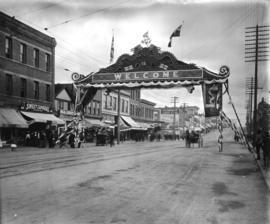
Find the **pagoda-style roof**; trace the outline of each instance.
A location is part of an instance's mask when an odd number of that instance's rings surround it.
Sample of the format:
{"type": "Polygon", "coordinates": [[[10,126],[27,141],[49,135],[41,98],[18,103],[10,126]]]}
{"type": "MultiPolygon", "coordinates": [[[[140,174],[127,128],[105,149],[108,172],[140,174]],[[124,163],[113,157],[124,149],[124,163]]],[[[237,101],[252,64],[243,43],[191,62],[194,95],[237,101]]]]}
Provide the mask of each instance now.
{"type": "Polygon", "coordinates": [[[94,73],[84,77],[75,73],[72,77],[76,85],[87,87],[102,88],[119,88],[117,87],[125,88],[148,87],[163,87],[182,86],[199,85],[203,83],[223,83],[229,78],[229,71],[227,67],[222,67],[219,74],[215,73],[191,63],[186,63],[177,59],[172,53],[166,51],[162,52],[159,48],[154,45],[150,45],[149,47],[143,47],[139,45],[132,50],[134,54],[124,54],[119,57],[115,63],[105,68],[100,69],[97,73],[94,73]]]}

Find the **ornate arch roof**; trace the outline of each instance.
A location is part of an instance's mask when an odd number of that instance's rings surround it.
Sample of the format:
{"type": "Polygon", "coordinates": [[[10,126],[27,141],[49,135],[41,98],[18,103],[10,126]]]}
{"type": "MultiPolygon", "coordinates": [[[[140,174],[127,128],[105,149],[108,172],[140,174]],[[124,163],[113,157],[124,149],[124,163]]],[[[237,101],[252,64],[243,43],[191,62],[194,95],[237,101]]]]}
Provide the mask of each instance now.
{"type": "Polygon", "coordinates": [[[204,83],[214,83],[212,82],[222,83],[226,81],[229,75],[229,71],[227,67],[222,67],[219,74],[210,71],[204,68],[199,67],[191,63],[189,64],[179,60],[171,53],[167,51],[161,51],[156,45],[151,45],[148,47],[144,47],[138,45],[132,49],[133,54],[124,54],[119,57],[115,63],[105,68],[101,68],[98,72],[91,74],[86,77],[76,74],[73,77],[75,84],[87,87],[104,88],[110,87],[111,88],[124,87],[128,88],[137,87],[170,87],[178,85],[183,86],[198,85],[204,83]]]}

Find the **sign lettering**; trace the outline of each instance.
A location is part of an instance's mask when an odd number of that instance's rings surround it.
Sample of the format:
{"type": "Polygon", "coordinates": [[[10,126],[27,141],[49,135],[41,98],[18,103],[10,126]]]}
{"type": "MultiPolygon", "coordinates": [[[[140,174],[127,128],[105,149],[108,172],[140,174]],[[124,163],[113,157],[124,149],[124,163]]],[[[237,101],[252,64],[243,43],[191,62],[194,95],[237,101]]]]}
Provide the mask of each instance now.
{"type": "Polygon", "coordinates": [[[203,76],[203,70],[201,69],[194,69],[190,70],[181,70],[159,71],[152,71],[132,72],[110,73],[97,73],[93,75],[92,83],[107,83],[120,82],[139,81],[166,80],[174,80],[174,81],[190,79],[201,79],[203,76]]]}

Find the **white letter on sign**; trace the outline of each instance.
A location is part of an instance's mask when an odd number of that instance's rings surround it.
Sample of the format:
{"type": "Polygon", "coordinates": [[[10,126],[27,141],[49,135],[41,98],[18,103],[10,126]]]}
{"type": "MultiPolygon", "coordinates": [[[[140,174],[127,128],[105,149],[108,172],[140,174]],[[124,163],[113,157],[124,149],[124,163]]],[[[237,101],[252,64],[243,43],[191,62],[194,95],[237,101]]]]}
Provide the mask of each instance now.
{"type": "Polygon", "coordinates": [[[160,75],[156,72],[153,73],[153,78],[158,78],[159,76],[160,75]]]}
{"type": "Polygon", "coordinates": [[[147,79],[148,77],[148,75],[147,77],[148,73],[143,73],[143,78],[147,79]]]}
{"type": "Polygon", "coordinates": [[[114,73],[115,79],[116,80],[120,80],[121,78],[121,73],[116,73],[115,75],[114,73]]]}
{"type": "Polygon", "coordinates": [[[163,73],[163,77],[165,78],[169,78],[169,72],[165,71],[163,73]]]}

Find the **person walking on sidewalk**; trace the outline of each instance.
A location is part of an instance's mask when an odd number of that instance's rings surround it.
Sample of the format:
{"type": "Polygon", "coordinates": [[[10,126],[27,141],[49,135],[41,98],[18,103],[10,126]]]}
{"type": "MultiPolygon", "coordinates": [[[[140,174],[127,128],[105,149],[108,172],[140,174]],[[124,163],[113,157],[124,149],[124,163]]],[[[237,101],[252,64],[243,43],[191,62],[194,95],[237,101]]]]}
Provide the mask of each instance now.
{"type": "Polygon", "coordinates": [[[263,137],[261,129],[258,129],[255,140],[256,150],[257,156],[257,160],[260,160],[260,151],[263,146],[263,137]]]}
{"type": "Polygon", "coordinates": [[[264,131],[263,138],[263,147],[262,145],[263,152],[263,156],[264,164],[265,168],[268,168],[269,164],[269,155],[270,145],[270,141],[268,131],[264,131]]]}

